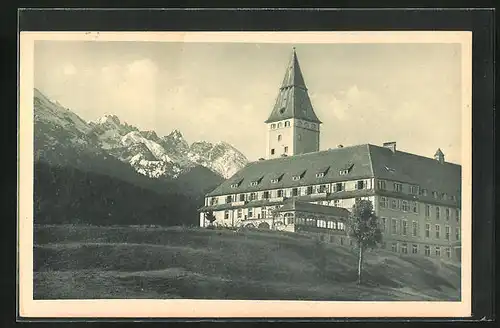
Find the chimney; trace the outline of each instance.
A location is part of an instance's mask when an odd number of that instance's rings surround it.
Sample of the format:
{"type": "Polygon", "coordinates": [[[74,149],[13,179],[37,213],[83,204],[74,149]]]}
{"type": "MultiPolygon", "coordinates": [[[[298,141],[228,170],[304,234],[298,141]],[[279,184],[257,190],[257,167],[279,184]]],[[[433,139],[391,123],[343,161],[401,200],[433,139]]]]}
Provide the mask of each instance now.
{"type": "Polygon", "coordinates": [[[434,159],[441,163],[442,165],[445,161],[444,154],[439,147],[434,155],[434,159]]]}
{"type": "Polygon", "coordinates": [[[383,147],[388,148],[394,153],[396,152],[396,142],[385,142],[384,144],[383,142],[383,147]]]}

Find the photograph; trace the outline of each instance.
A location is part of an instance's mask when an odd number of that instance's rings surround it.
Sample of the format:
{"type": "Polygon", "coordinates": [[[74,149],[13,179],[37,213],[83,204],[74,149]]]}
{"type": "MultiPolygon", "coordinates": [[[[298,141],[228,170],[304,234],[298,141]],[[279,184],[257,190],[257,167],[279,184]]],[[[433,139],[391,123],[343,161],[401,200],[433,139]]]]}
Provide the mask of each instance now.
{"type": "Polygon", "coordinates": [[[471,34],[467,32],[275,32],[271,33],[249,32],[70,32],[25,33],[20,38],[20,177],[23,213],[20,217],[20,296],[27,312],[50,316],[101,314],[105,316],[125,315],[167,316],[295,316],[343,316],[362,312],[356,303],[369,313],[390,316],[390,310],[405,307],[410,315],[435,316],[439,308],[450,317],[470,315],[471,275],[471,34]]]}

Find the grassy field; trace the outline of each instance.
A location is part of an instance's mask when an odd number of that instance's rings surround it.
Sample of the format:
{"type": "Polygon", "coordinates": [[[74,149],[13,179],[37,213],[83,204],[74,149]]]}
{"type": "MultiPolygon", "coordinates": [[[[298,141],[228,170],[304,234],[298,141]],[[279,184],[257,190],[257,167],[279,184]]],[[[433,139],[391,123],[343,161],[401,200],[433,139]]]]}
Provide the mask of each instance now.
{"type": "Polygon", "coordinates": [[[95,299],[128,298],[142,299],[175,298],[206,299],[261,299],[332,300],[344,301],[359,300],[445,300],[454,301],[460,299],[460,267],[454,264],[423,257],[405,256],[381,250],[366,253],[364,277],[366,284],[362,286],[356,285],[357,254],[348,246],[337,246],[319,243],[296,234],[250,231],[239,232],[193,228],[98,227],[72,226],[36,226],[35,231],[34,262],[34,299],[95,299]]]}

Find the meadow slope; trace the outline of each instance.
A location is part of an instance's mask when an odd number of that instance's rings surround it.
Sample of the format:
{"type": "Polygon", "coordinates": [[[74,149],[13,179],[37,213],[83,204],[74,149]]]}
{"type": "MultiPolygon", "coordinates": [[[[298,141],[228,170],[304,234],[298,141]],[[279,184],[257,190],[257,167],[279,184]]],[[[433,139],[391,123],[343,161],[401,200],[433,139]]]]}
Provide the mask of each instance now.
{"type": "Polygon", "coordinates": [[[458,301],[460,297],[460,269],[458,265],[429,258],[401,255],[381,250],[366,253],[364,277],[366,282],[364,286],[356,286],[357,254],[348,246],[337,246],[319,243],[301,235],[255,231],[239,232],[193,228],[99,227],[65,225],[66,226],[36,226],[34,237],[34,299],[73,299],[136,298],[244,299],[351,300],[438,300],[458,301]]]}

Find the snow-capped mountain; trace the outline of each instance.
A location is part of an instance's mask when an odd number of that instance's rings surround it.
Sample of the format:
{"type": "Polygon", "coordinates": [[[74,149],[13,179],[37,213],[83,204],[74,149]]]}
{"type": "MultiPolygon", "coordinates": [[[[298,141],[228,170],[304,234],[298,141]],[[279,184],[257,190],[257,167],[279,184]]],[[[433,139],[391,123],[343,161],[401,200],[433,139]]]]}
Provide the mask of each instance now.
{"type": "Polygon", "coordinates": [[[174,130],[169,135],[160,137],[153,131],[141,131],[137,128],[121,121],[116,115],[106,115],[94,121],[86,122],[68,109],[50,100],[35,88],[34,110],[35,114],[35,150],[41,157],[48,158],[66,157],[67,153],[63,149],[76,153],[85,152],[95,153],[105,157],[110,155],[123,163],[127,163],[137,172],[148,177],[155,178],[165,177],[170,178],[176,178],[184,172],[190,171],[193,167],[202,166],[227,179],[248,163],[247,158],[238,150],[226,142],[220,142],[213,144],[204,141],[196,142],[191,145],[185,140],[180,131],[174,130]]]}

